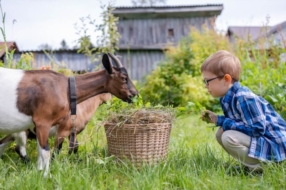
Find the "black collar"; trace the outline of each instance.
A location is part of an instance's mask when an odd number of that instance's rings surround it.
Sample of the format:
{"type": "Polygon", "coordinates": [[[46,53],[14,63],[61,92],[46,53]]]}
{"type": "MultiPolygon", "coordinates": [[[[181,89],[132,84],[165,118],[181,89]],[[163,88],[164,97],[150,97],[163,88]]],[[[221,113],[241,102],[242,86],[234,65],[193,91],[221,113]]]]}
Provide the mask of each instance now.
{"type": "Polygon", "coordinates": [[[76,111],[77,99],[76,92],[75,83],[75,79],[73,76],[68,78],[69,80],[69,95],[70,101],[71,115],[76,115],[76,111]]]}

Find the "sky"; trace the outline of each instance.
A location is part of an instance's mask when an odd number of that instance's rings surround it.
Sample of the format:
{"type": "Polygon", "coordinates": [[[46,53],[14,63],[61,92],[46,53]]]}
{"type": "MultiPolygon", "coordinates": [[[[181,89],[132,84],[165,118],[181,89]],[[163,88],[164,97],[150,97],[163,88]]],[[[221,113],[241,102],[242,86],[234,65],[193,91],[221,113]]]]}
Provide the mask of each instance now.
{"type": "MultiPolygon", "coordinates": [[[[37,50],[41,44],[48,44],[54,49],[59,48],[62,40],[66,41],[67,45],[71,48],[75,46],[80,36],[74,26],[76,22],[79,27],[81,24],[80,18],[88,17],[88,15],[98,23],[101,21],[100,13],[102,12],[100,5],[109,2],[114,6],[132,6],[132,0],[101,0],[101,4],[99,0],[1,0],[2,11],[6,14],[4,24],[0,23],[1,28],[5,28],[6,38],[7,41],[15,41],[20,50],[37,50]]],[[[166,0],[166,5],[174,6],[175,5],[192,5],[215,4],[223,4],[224,8],[222,12],[218,17],[216,21],[217,30],[226,31],[228,26],[264,26],[268,21],[268,25],[271,26],[278,24],[286,20],[286,0],[166,0]]],[[[91,37],[93,43],[95,43],[97,34],[94,31],[93,25],[88,24],[85,18],[85,22],[89,28],[87,32],[91,37]]],[[[3,36],[0,34],[0,41],[3,41],[3,36]]]]}

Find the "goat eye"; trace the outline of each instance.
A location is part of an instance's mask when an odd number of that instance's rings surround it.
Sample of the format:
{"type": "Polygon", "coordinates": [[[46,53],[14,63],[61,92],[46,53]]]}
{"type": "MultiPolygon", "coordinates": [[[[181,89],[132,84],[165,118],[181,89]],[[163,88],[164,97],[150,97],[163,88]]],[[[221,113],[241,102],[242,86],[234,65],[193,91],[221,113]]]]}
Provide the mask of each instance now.
{"type": "Polygon", "coordinates": [[[127,78],[123,77],[122,76],[122,80],[125,84],[127,82],[127,78]]]}

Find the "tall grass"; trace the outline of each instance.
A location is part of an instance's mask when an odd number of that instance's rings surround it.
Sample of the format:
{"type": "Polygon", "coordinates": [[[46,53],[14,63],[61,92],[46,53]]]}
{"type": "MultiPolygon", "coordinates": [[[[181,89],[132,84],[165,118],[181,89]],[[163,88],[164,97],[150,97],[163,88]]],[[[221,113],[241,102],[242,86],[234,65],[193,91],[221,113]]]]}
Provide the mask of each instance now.
{"type": "MultiPolygon", "coordinates": [[[[139,169],[126,161],[118,161],[113,157],[107,154],[105,133],[102,127],[97,130],[97,120],[93,119],[88,125],[88,129],[78,136],[80,147],[77,155],[68,156],[67,151],[67,143],[64,144],[63,150],[51,163],[50,177],[46,179],[42,177],[42,173],[36,170],[36,165],[37,155],[36,148],[36,144],[33,140],[28,142],[28,153],[31,159],[31,163],[25,165],[19,158],[14,151],[12,146],[7,150],[0,162],[1,171],[0,174],[0,189],[106,189],[203,189],[285,189],[285,164],[274,165],[265,165],[265,171],[262,176],[240,173],[227,173],[231,166],[238,163],[227,155],[218,144],[215,140],[215,130],[212,130],[211,125],[207,125],[200,120],[198,116],[194,115],[183,119],[178,119],[174,124],[171,135],[169,147],[169,153],[167,159],[155,165],[145,165],[139,169]]],[[[101,114],[99,110],[96,114],[101,114]]],[[[100,109],[104,109],[103,105],[100,109]]]]}

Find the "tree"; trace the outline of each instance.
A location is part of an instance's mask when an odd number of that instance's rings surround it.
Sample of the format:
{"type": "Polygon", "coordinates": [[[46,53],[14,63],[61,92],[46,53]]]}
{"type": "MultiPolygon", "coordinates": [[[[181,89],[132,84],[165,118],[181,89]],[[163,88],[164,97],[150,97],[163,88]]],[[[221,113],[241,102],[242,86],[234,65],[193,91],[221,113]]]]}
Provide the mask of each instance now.
{"type": "Polygon", "coordinates": [[[166,4],[166,0],[132,0],[133,7],[134,6],[153,6],[157,4],[166,4]]]}
{"type": "Polygon", "coordinates": [[[75,25],[76,33],[80,36],[78,40],[79,48],[78,52],[89,56],[92,62],[98,60],[98,55],[109,52],[114,53],[118,49],[117,45],[120,37],[120,35],[117,29],[118,17],[115,17],[112,13],[113,10],[112,3],[109,2],[107,5],[102,5],[100,6],[102,10],[101,16],[102,20],[98,23],[95,22],[95,19],[91,19],[90,16],[80,18],[81,23],[79,27],[77,23],[75,25]],[[90,25],[95,28],[93,34],[98,32],[96,48],[92,45],[90,36],[88,33],[89,29],[87,25],[90,25]]]}
{"type": "Polygon", "coordinates": [[[67,50],[69,48],[65,40],[63,39],[60,44],[61,45],[60,50],[67,50]]]}
{"type": "Polygon", "coordinates": [[[48,44],[42,44],[38,46],[38,49],[43,50],[52,50],[52,46],[48,44]]]}

